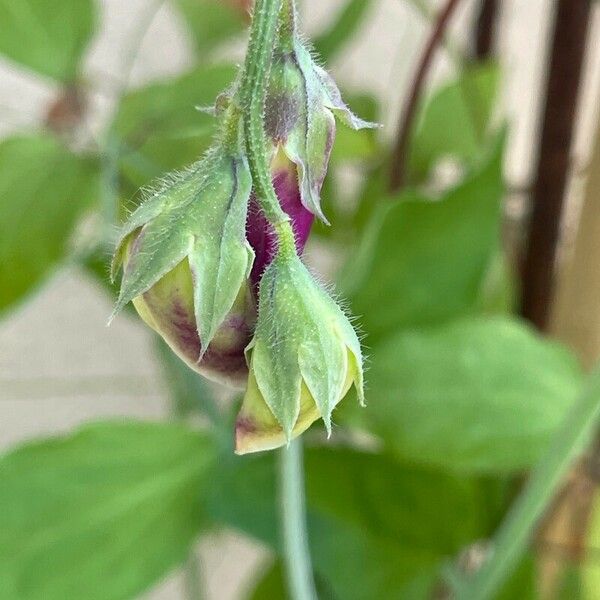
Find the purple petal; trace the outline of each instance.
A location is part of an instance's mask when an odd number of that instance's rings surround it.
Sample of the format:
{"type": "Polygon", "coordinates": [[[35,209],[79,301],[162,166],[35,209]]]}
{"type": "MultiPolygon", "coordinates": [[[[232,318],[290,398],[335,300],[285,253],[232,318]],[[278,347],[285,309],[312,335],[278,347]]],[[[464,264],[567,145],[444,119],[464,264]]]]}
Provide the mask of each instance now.
{"type": "MultiPolygon", "coordinates": [[[[283,210],[290,216],[295,234],[297,252],[301,254],[308,238],[315,216],[303,206],[301,198],[296,169],[291,163],[288,168],[279,169],[273,175],[273,184],[283,210]]],[[[276,238],[274,232],[264,216],[253,192],[250,202],[247,223],[247,238],[255,253],[255,258],[251,276],[253,284],[256,288],[266,267],[274,257],[276,250],[276,238]]]]}

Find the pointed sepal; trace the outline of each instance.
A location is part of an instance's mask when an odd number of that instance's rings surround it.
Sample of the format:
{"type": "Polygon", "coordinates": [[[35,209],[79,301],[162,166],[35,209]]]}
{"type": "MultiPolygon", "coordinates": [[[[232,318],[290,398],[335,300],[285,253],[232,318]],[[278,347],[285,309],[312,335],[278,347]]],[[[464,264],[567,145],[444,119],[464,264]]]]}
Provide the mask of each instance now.
{"type": "Polygon", "coordinates": [[[347,317],[325,290],[317,283],[295,253],[280,251],[263,276],[260,287],[258,320],[253,340],[247,349],[247,357],[250,370],[249,383],[236,424],[236,452],[241,454],[281,446],[303,432],[320,416],[324,422],[329,435],[333,411],[354,382],[362,399],[362,358],[359,341],[347,317]]]}

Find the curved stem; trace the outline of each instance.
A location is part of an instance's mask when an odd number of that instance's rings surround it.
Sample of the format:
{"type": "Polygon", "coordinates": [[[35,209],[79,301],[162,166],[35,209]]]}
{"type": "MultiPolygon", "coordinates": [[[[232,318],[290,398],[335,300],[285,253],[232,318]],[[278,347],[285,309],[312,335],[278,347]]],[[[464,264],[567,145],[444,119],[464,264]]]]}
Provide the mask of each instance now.
{"type": "Polygon", "coordinates": [[[302,443],[299,438],[280,450],[280,495],[281,523],[283,536],[284,560],[289,592],[292,600],[318,600],[314,584],[306,525],[303,468],[303,458],[302,443]]]}
{"type": "Polygon", "coordinates": [[[406,101],[392,152],[389,185],[389,192],[396,193],[405,183],[408,149],[414,120],[422,93],[431,64],[439,45],[443,42],[444,34],[455,10],[459,6],[460,0],[446,0],[445,4],[440,11],[419,62],[410,93],[406,101]]]}
{"type": "Polygon", "coordinates": [[[274,225],[287,221],[289,217],[281,208],[271,180],[269,155],[264,130],[264,108],[273,49],[276,38],[279,13],[283,0],[256,0],[241,87],[241,95],[243,107],[244,132],[249,164],[258,201],[269,222],[274,225]]]}

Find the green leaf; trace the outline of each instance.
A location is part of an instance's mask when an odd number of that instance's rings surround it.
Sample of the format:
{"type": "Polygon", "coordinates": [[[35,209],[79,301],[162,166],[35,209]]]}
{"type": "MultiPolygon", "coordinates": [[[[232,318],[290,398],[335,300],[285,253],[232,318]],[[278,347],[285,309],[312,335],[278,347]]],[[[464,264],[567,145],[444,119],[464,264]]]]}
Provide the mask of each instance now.
{"type": "Polygon", "coordinates": [[[225,0],[176,0],[177,5],[184,17],[192,35],[196,50],[200,58],[205,59],[207,54],[214,50],[217,46],[243,30],[245,26],[242,10],[234,8],[233,3],[225,0]]]}
{"type": "Polygon", "coordinates": [[[346,4],[336,16],[331,26],[314,40],[314,47],[320,59],[326,64],[330,62],[345,46],[356,32],[361,24],[364,20],[365,15],[372,4],[372,0],[348,0],[346,4]]]}
{"type": "Polygon", "coordinates": [[[477,311],[483,314],[511,314],[515,312],[518,300],[518,284],[516,274],[506,255],[500,249],[492,259],[487,272],[483,281],[477,303],[477,311]]]}
{"type": "MultiPolygon", "coordinates": [[[[600,370],[596,369],[587,382],[578,399],[564,419],[543,456],[532,473],[523,491],[511,509],[494,538],[493,543],[494,552],[476,573],[469,577],[454,576],[452,580],[454,591],[453,597],[459,600],[491,600],[509,577],[525,552],[537,529],[537,525],[563,483],[564,479],[575,460],[592,440],[600,419],[600,370]]],[[[566,597],[572,598],[572,594],[566,597]]]]}
{"type": "Polygon", "coordinates": [[[136,596],[186,557],[186,552],[203,522],[200,496],[212,455],[210,442],[205,436],[176,425],[131,422],[95,424],[69,436],[28,444],[0,459],[0,600],[64,600],[68,598],[91,600],[122,600],[136,596]]]}
{"type": "Polygon", "coordinates": [[[98,188],[97,165],[91,160],[75,156],[49,135],[38,134],[5,139],[0,144],[0,255],[0,312],[11,306],[32,290],[67,253],[69,239],[79,218],[97,196],[98,188]]]}
{"type": "Polygon", "coordinates": [[[484,147],[489,141],[489,123],[500,82],[500,68],[494,63],[484,63],[469,67],[454,81],[436,91],[420,112],[416,121],[418,125],[411,143],[409,162],[409,181],[419,182],[425,179],[437,160],[447,156],[451,156],[468,164],[476,160],[484,147]]]}
{"type": "Polygon", "coordinates": [[[288,596],[286,588],[285,576],[282,564],[277,560],[260,578],[252,592],[249,596],[249,600],[288,600],[288,596]]]}
{"type": "Polygon", "coordinates": [[[378,157],[380,150],[374,131],[365,129],[361,130],[354,130],[342,125],[337,128],[335,140],[331,156],[331,161],[333,165],[351,161],[369,161],[378,157]]]}
{"type": "MultiPolygon", "coordinates": [[[[409,587],[430,591],[443,557],[453,555],[465,546],[489,531],[481,488],[473,481],[421,469],[404,467],[383,456],[342,449],[314,449],[307,452],[305,457],[309,538],[317,581],[336,598],[347,600],[414,598],[427,597],[406,594],[409,587]]],[[[279,550],[278,517],[275,487],[275,465],[272,454],[219,461],[219,477],[209,491],[208,509],[215,520],[240,529],[279,550]]]]}
{"type": "MultiPolygon", "coordinates": [[[[526,555],[517,567],[512,575],[507,581],[499,590],[494,600],[540,600],[540,596],[538,590],[538,583],[540,576],[536,568],[537,564],[537,558],[532,551],[530,554],[526,555]]],[[[563,599],[575,600],[577,599],[568,597],[563,599]]]]}
{"type": "Polygon", "coordinates": [[[74,82],[77,78],[82,56],[94,32],[96,21],[96,5],[92,0],[62,0],[58,1],[40,0],[0,0],[0,52],[10,59],[19,63],[41,74],[65,83],[74,82]]]}
{"type": "Polygon", "coordinates": [[[228,65],[215,65],[196,69],[181,76],[149,85],[130,92],[123,98],[113,124],[114,132],[122,140],[121,157],[121,169],[136,187],[142,186],[163,173],[186,166],[197,159],[209,146],[214,137],[216,121],[212,116],[198,112],[197,106],[212,105],[217,95],[230,85],[235,75],[235,67],[228,65]]]}
{"type": "Polygon", "coordinates": [[[503,317],[463,319],[434,329],[402,331],[373,349],[367,397],[368,406],[355,417],[381,437],[393,452],[407,460],[455,470],[482,472],[503,472],[531,467],[539,458],[569,411],[581,387],[581,371],[573,356],[563,348],[540,337],[520,322],[503,317]]]}
{"type": "Polygon", "coordinates": [[[353,311],[359,316],[371,343],[398,328],[440,323],[474,310],[492,257],[498,246],[502,192],[501,159],[502,144],[497,144],[492,156],[483,166],[457,187],[444,194],[439,200],[433,200],[415,191],[407,190],[396,201],[382,204],[375,213],[358,254],[349,261],[345,286],[347,293],[353,295],[353,311]]]}

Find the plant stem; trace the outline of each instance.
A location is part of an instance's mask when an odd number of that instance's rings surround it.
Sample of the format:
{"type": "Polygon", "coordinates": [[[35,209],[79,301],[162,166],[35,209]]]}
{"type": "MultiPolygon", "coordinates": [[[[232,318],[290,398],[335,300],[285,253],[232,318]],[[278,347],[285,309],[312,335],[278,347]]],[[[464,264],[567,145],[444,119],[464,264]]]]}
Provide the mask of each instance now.
{"type": "Polygon", "coordinates": [[[292,600],[317,600],[313,577],[306,525],[303,468],[303,454],[302,443],[299,438],[280,450],[280,494],[281,522],[283,537],[284,559],[289,592],[292,600]]]}
{"type": "Polygon", "coordinates": [[[447,0],[446,4],[440,11],[416,71],[411,90],[406,102],[398,129],[396,140],[392,153],[389,186],[389,191],[393,193],[398,191],[404,183],[406,175],[407,157],[413,123],[429,69],[438,47],[443,41],[445,32],[451,17],[461,0],[447,0]]]}
{"type": "Polygon", "coordinates": [[[558,0],[553,35],[551,60],[548,78],[540,148],[533,197],[533,206],[522,275],[522,299],[521,314],[543,331],[547,328],[553,298],[555,269],[560,239],[560,230],[571,159],[571,148],[576,122],[576,112],[591,9],[591,0],[558,0]]]}
{"type": "MultiPolygon", "coordinates": [[[[465,56],[463,56],[463,50],[445,33],[444,38],[439,44],[444,48],[449,59],[457,68],[461,68],[465,62],[465,56]]],[[[436,18],[435,10],[431,7],[429,5],[426,0],[406,0],[417,13],[420,18],[427,24],[430,25],[435,22],[436,18]]]]}
{"type": "Polygon", "coordinates": [[[482,0],[477,15],[474,34],[473,45],[473,55],[475,59],[480,61],[488,59],[493,53],[499,9],[499,0],[482,0]]]}
{"type": "MultiPolygon", "coordinates": [[[[289,247],[294,247],[294,238],[289,218],[281,208],[272,183],[264,126],[264,108],[273,49],[275,42],[282,0],[256,0],[244,70],[240,87],[246,148],[256,196],[267,219],[273,226],[279,238],[281,250],[289,251],[289,247]]],[[[281,508],[284,554],[290,594],[293,600],[317,600],[312,574],[312,570],[306,530],[303,476],[302,445],[298,439],[290,443],[288,448],[282,448],[280,455],[280,480],[281,508]]]]}
{"type": "Polygon", "coordinates": [[[464,579],[464,576],[454,575],[450,583],[454,589],[456,600],[486,600],[494,597],[509,576],[526,549],[538,522],[561,483],[564,476],[573,461],[589,441],[600,416],[600,369],[589,380],[584,392],[555,436],[547,452],[534,470],[526,487],[497,533],[490,558],[471,579],[464,579]]]}
{"type": "Polygon", "coordinates": [[[274,225],[288,221],[289,217],[281,208],[272,184],[269,160],[264,128],[264,108],[273,49],[276,38],[279,13],[283,0],[256,0],[250,32],[250,36],[240,90],[241,96],[246,147],[250,169],[257,198],[264,213],[269,222],[274,225]]]}

